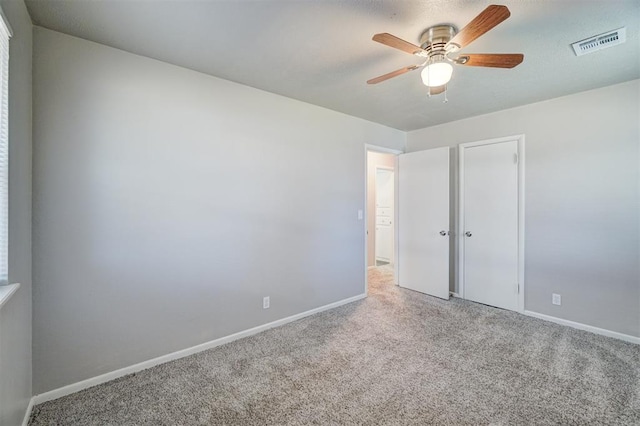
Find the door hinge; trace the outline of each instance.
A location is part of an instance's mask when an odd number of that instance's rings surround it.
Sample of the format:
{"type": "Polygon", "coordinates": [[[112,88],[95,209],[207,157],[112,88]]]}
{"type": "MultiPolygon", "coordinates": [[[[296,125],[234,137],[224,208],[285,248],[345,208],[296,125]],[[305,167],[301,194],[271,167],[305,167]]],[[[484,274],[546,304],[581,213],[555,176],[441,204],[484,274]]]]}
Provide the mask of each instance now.
{"type": "Polygon", "coordinates": [[[514,155],[514,164],[518,164],[518,155],[516,152],[514,155]]]}
{"type": "Polygon", "coordinates": [[[519,295],[520,291],[520,286],[518,282],[517,284],[517,292],[519,295]]]}

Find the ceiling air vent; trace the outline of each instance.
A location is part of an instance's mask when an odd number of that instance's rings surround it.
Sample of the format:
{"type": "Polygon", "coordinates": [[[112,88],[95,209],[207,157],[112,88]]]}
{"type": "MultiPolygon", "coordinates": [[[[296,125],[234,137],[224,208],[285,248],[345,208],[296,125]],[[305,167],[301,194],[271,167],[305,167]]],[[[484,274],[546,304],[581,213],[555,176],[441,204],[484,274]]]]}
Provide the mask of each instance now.
{"type": "Polygon", "coordinates": [[[576,56],[580,56],[623,43],[626,41],[626,28],[624,27],[619,29],[600,34],[572,44],[576,56]]]}

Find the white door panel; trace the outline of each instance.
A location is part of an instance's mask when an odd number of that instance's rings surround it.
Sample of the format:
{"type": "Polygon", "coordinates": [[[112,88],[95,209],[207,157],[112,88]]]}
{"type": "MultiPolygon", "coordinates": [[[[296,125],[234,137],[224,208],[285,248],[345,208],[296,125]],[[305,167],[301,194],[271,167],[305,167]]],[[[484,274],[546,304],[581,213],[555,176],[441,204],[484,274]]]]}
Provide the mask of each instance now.
{"type": "Polygon", "coordinates": [[[393,244],[392,237],[392,228],[389,223],[388,225],[376,225],[376,260],[391,262],[393,244]]]}
{"type": "Polygon", "coordinates": [[[464,298],[505,309],[518,310],[518,167],[517,163],[518,141],[513,141],[474,146],[465,149],[464,158],[464,240],[464,298]]]}
{"type": "Polygon", "coordinates": [[[394,203],[394,192],[393,190],[394,182],[393,176],[394,174],[392,170],[378,168],[376,171],[376,207],[391,209],[394,203]]]}
{"type": "Polygon", "coordinates": [[[398,242],[399,246],[398,277],[400,286],[445,299],[449,299],[449,237],[447,233],[449,229],[449,147],[444,147],[400,155],[398,164],[399,194],[398,219],[399,233],[398,242]],[[445,236],[441,235],[440,231],[445,231],[445,236]]]}

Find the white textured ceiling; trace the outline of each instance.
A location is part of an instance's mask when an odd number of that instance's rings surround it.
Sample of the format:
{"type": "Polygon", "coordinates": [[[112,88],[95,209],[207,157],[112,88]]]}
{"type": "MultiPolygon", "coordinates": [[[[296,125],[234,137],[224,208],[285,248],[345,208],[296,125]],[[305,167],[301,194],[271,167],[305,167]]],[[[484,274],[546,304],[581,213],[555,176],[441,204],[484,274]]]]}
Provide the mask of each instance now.
{"type": "Polygon", "coordinates": [[[412,130],[630,80],[640,78],[640,0],[509,0],[495,3],[508,5],[512,16],[462,51],[469,53],[525,53],[524,63],[512,70],[456,66],[448,92],[449,103],[444,104],[441,96],[427,98],[418,70],[373,86],[365,84],[368,79],[420,61],[413,56],[371,41],[373,33],[388,32],[416,44],[424,29],[435,24],[450,23],[461,28],[492,2],[463,0],[383,1],[361,0],[323,1],[265,0],[261,1],[27,0],[27,6],[36,25],[146,56],[404,130],[412,130]],[[627,43],[577,58],[569,45],[573,42],[623,26],[627,27],[627,43]]]}

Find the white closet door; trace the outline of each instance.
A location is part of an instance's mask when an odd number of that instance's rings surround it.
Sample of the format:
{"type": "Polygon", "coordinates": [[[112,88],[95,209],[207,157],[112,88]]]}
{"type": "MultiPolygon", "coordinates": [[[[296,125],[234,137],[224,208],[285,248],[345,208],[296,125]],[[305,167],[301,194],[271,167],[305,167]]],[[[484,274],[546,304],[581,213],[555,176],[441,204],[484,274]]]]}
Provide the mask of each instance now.
{"type": "Polygon", "coordinates": [[[466,148],[464,154],[464,236],[464,298],[505,309],[518,310],[518,167],[517,162],[518,144],[517,140],[474,146],[466,148]]]}
{"type": "Polygon", "coordinates": [[[444,147],[400,155],[398,165],[399,192],[398,220],[399,232],[398,241],[399,247],[398,272],[399,286],[445,299],[449,297],[449,147],[444,147]]]}
{"type": "Polygon", "coordinates": [[[391,262],[391,258],[393,253],[392,226],[390,223],[376,223],[376,260],[381,261],[387,262],[391,262]]]}
{"type": "Polygon", "coordinates": [[[394,172],[391,170],[379,168],[376,171],[376,222],[375,243],[376,261],[393,262],[393,221],[394,193],[394,172]]]}

